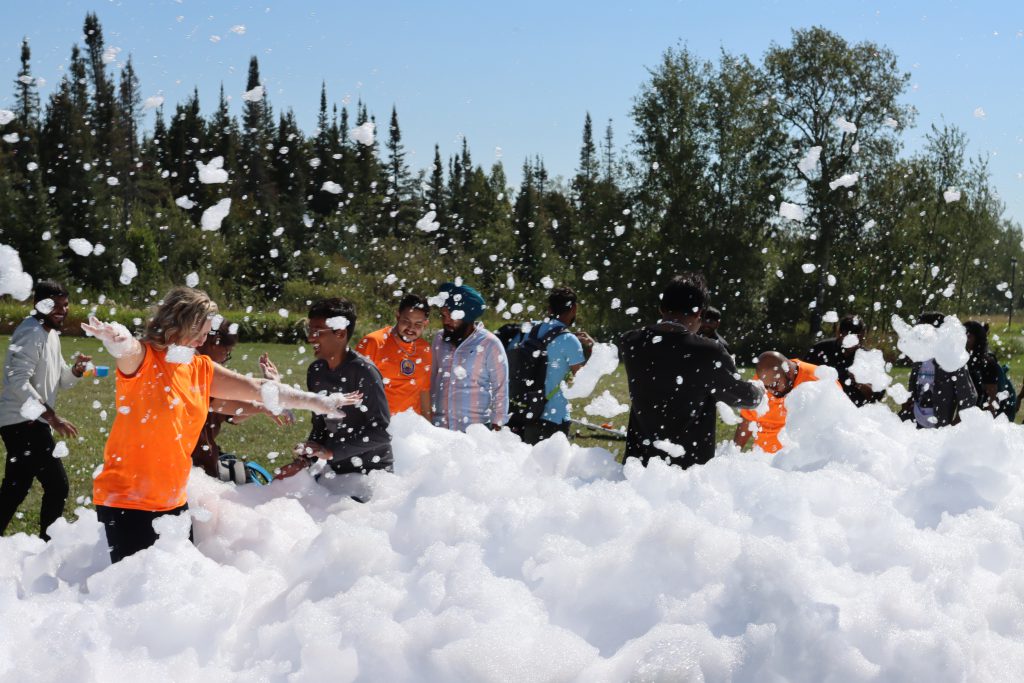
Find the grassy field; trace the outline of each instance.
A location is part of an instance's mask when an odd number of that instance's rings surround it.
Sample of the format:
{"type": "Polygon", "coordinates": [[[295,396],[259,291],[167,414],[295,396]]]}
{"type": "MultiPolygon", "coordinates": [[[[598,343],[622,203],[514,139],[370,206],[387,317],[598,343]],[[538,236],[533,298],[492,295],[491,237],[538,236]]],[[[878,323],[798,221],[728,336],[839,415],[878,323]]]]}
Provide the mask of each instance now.
{"type": "MultiPolygon", "coordinates": [[[[71,490],[65,516],[72,520],[74,507],[90,502],[93,472],[102,461],[102,451],[114,413],[114,378],[84,379],[78,386],[60,395],[57,412],[79,427],[80,438],[68,443],[69,453],[64,462],[68,472],[71,490]]],[[[292,447],[308,435],[309,415],[300,415],[295,425],[280,428],[261,415],[238,425],[225,425],[219,441],[224,451],[244,455],[272,470],[291,460],[292,447]]],[[[257,359],[261,352],[268,351],[288,380],[304,386],[305,368],[312,358],[310,350],[302,345],[260,344],[238,344],[228,365],[236,371],[258,373],[257,359]]],[[[22,531],[34,533],[38,527],[39,488],[37,483],[7,533],[22,531]]],[[[597,431],[574,426],[571,432],[574,442],[582,446],[601,446],[621,457],[624,443],[597,431]]],[[[94,340],[82,338],[64,338],[63,343],[64,356],[68,358],[77,351],[94,356],[94,362],[113,366],[112,360],[94,340]]],[[[619,402],[628,404],[628,392],[624,370],[620,367],[616,372],[603,378],[598,385],[594,396],[607,389],[619,402]]],[[[579,404],[573,416],[594,424],[605,424],[617,428],[625,427],[628,413],[612,419],[586,416],[579,404]]],[[[1024,372],[1024,353],[1009,359],[1013,381],[1019,382],[1024,372]]],[[[718,423],[718,440],[731,438],[734,428],[718,423]]],[[[907,370],[899,367],[893,374],[898,381],[906,382],[907,370]]],[[[999,332],[1005,337],[1020,338],[1020,327],[1016,325],[1011,333],[999,332]]],[[[0,354],[6,353],[9,337],[0,337],[0,354]]]]}

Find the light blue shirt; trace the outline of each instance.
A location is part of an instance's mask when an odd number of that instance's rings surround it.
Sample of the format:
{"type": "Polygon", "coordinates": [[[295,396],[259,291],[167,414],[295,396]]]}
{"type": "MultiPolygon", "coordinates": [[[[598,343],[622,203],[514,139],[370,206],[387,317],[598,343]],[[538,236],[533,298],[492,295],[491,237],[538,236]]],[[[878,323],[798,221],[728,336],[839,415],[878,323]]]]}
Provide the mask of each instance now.
{"type": "MultiPolygon", "coordinates": [[[[571,367],[586,362],[581,342],[573,333],[562,333],[551,341],[547,348],[547,367],[545,379],[545,395],[550,397],[546,403],[541,418],[555,424],[561,424],[569,420],[569,405],[560,388],[562,382],[568,380],[571,367]]],[[[532,322],[533,327],[539,325],[538,336],[542,338],[552,329],[566,327],[559,319],[541,322],[532,322]]],[[[524,333],[519,333],[510,344],[513,348],[522,342],[525,337],[524,333]]]]}

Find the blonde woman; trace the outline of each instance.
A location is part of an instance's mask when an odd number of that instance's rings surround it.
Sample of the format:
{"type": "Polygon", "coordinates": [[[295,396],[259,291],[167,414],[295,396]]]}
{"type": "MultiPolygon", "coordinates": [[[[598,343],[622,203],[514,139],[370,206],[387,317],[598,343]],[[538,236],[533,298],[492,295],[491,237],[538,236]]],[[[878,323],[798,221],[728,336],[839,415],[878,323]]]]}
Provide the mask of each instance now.
{"type": "Polygon", "coordinates": [[[263,403],[271,412],[280,413],[284,408],[304,409],[336,419],[343,418],[342,408],[360,402],[359,393],[322,395],[301,391],[278,382],[243,376],[194,353],[207,337],[217,318],[217,306],[204,291],[180,286],[169,291],[148,322],[142,340],[135,339],[121,323],[103,323],[93,318],[81,328],[101,341],[116,360],[116,396],[117,412],[106,444],[102,471],[95,477],[93,498],[99,520],[104,524],[112,563],[152,545],[157,540],[152,521],[164,515],[177,515],[187,510],[186,488],[192,465],[191,455],[207,417],[210,398],[263,403]]]}

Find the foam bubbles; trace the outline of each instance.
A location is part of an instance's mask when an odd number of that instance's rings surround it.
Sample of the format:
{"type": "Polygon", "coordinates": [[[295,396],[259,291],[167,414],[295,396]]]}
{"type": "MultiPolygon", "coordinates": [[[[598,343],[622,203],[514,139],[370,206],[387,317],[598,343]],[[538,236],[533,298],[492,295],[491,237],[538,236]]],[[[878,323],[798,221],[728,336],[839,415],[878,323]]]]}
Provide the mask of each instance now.
{"type": "Polygon", "coordinates": [[[75,524],[57,521],[49,544],[23,534],[0,539],[0,611],[17,628],[4,631],[4,663],[12,671],[33,671],[39,680],[102,679],[248,680],[517,681],[733,680],[738,681],[1009,681],[1024,676],[1024,602],[1020,601],[1024,549],[1020,529],[1024,482],[1018,454],[1024,450],[1024,429],[971,408],[957,427],[918,431],[881,405],[854,407],[832,381],[800,384],[789,396],[784,450],[774,456],[722,446],[711,463],[684,471],[661,463],[619,465],[605,449],[572,446],[562,434],[529,448],[512,435],[475,424],[464,433],[437,429],[409,412],[392,418],[396,473],[314,479],[304,473],[268,486],[232,486],[195,472],[188,488],[197,544],[188,542],[188,516],[159,519],[157,545],[111,568],[94,511],[80,506],[75,524]],[[369,484],[373,500],[361,505],[349,496],[369,484]],[[57,633],[65,657],[48,659],[57,633]]]}

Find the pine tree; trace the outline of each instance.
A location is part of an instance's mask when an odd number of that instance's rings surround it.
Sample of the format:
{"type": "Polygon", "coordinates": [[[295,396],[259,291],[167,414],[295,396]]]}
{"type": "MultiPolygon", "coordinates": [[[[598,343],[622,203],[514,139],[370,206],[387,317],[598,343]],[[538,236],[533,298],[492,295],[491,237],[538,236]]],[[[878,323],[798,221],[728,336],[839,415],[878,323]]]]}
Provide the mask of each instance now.
{"type": "Polygon", "coordinates": [[[237,123],[230,113],[227,99],[222,82],[220,89],[217,109],[208,124],[208,134],[207,145],[211,157],[221,156],[224,160],[224,167],[232,170],[236,169],[239,140],[239,132],[237,123]]]}
{"type": "MultiPolygon", "coordinates": [[[[269,209],[271,197],[269,170],[268,145],[272,142],[274,135],[273,127],[270,123],[270,109],[265,91],[260,97],[246,100],[243,110],[242,123],[242,146],[239,157],[244,173],[244,191],[254,198],[260,209],[269,209]]],[[[249,93],[261,86],[258,60],[254,55],[250,60],[246,89],[249,93]]]]}
{"type": "Polygon", "coordinates": [[[53,234],[56,230],[56,221],[47,203],[47,194],[43,184],[39,143],[39,100],[35,80],[31,75],[31,54],[27,40],[23,40],[21,51],[21,67],[16,81],[15,120],[4,128],[5,134],[17,136],[14,142],[0,142],[0,194],[4,195],[3,222],[0,238],[19,252],[25,271],[37,277],[43,276],[61,277],[63,272],[59,265],[53,234]]]}
{"type": "Polygon", "coordinates": [[[83,30],[88,52],[89,75],[93,91],[93,99],[90,115],[90,125],[95,132],[99,153],[105,159],[109,157],[117,135],[116,126],[114,86],[106,71],[106,64],[112,56],[105,51],[105,47],[102,29],[96,13],[89,13],[86,17],[83,30]]]}
{"type": "Polygon", "coordinates": [[[407,225],[410,217],[408,204],[406,196],[409,190],[409,170],[405,160],[405,152],[401,140],[401,133],[398,121],[397,110],[393,106],[389,128],[389,134],[386,145],[388,151],[387,172],[387,191],[386,204],[388,211],[388,222],[390,229],[390,234],[395,237],[402,237],[404,233],[403,226],[407,225]]]}
{"type": "Polygon", "coordinates": [[[273,162],[274,185],[277,189],[277,212],[280,225],[284,226],[286,238],[277,249],[290,253],[294,248],[307,243],[303,218],[305,212],[307,191],[305,138],[298,126],[293,112],[289,110],[281,115],[278,127],[273,162]]]}
{"type": "Polygon", "coordinates": [[[36,81],[31,70],[31,52],[28,39],[24,37],[21,48],[21,67],[15,82],[16,96],[14,112],[18,121],[23,129],[35,131],[39,126],[40,102],[36,81]]]}
{"type": "Polygon", "coordinates": [[[139,160],[138,137],[138,125],[141,118],[141,96],[139,82],[134,70],[131,55],[122,70],[118,93],[118,135],[111,157],[113,164],[113,175],[118,178],[121,184],[121,196],[124,201],[123,220],[128,221],[133,209],[133,205],[137,198],[136,165],[139,160]]]}
{"type": "Polygon", "coordinates": [[[326,84],[322,81],[316,133],[313,143],[313,153],[315,164],[310,175],[309,193],[312,197],[310,204],[311,209],[321,216],[328,216],[338,207],[338,196],[323,189],[325,182],[339,182],[335,177],[341,166],[341,158],[335,159],[335,154],[339,154],[337,122],[328,117],[328,103],[326,84]]]}
{"type": "Polygon", "coordinates": [[[434,158],[427,184],[425,198],[427,205],[427,209],[435,211],[439,221],[443,223],[440,218],[445,214],[445,193],[444,170],[442,159],[440,153],[439,146],[435,143],[435,151],[434,158]]]}

